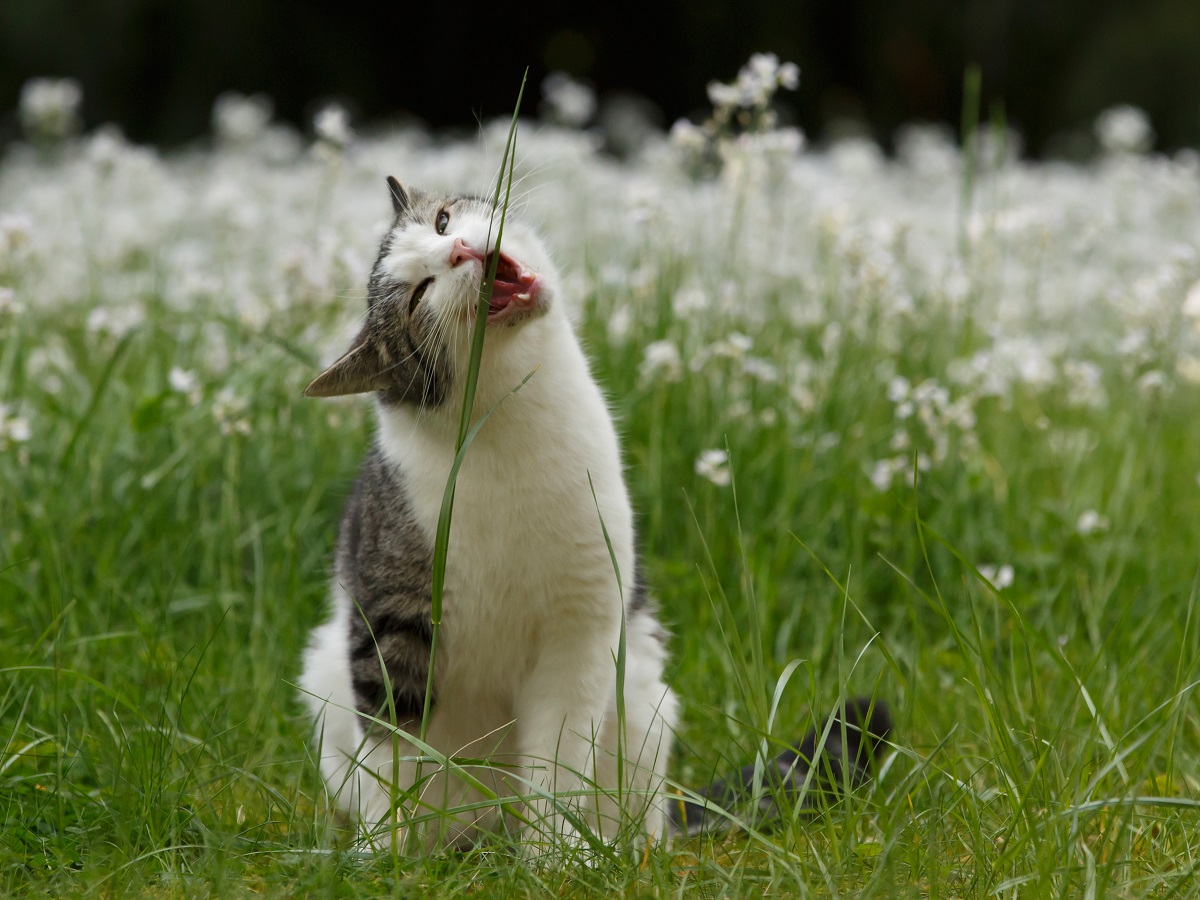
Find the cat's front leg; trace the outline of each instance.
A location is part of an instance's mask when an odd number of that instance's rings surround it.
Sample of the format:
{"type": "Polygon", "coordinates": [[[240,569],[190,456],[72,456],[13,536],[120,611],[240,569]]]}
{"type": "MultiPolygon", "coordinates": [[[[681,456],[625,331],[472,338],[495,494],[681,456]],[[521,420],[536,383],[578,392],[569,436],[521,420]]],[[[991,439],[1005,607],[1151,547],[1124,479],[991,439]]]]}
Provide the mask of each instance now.
{"type": "Polygon", "coordinates": [[[614,664],[609,642],[592,638],[589,646],[564,641],[542,652],[517,699],[516,719],[527,784],[518,786],[520,793],[531,797],[525,808],[529,819],[524,836],[527,851],[536,854],[555,843],[578,844],[583,841],[571,819],[587,818],[585,811],[595,806],[593,792],[610,787],[595,784],[595,744],[615,682],[614,664]]]}

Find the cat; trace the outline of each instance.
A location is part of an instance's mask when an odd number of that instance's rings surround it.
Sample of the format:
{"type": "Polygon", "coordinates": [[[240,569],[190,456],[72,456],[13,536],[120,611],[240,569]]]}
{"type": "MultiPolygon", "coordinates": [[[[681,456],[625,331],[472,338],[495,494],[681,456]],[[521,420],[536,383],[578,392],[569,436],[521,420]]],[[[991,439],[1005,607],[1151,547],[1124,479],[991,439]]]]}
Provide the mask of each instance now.
{"type": "MultiPolygon", "coordinates": [[[[471,844],[486,832],[509,829],[534,854],[558,841],[579,845],[588,833],[609,841],[630,833],[650,838],[711,830],[727,820],[708,805],[734,806],[748,795],[753,766],[686,801],[668,798],[663,788],[678,716],[678,700],[664,679],[667,637],[638,569],[633,518],[614,424],[566,313],[559,276],[537,234],[519,221],[507,220],[500,254],[487,250],[493,205],[477,196],[428,193],[387,179],[395,217],[370,274],[366,322],[346,353],[307,386],[308,397],[375,394],[379,429],[341,519],[329,619],[312,631],[299,684],[312,719],[321,774],[337,805],[359,821],[367,841],[412,837],[423,851],[471,844]],[[455,449],[482,273],[494,259],[496,267],[472,419],[492,411],[467,451],[458,474],[425,741],[436,753],[466,761],[447,768],[427,760],[393,728],[415,736],[421,728],[433,639],[431,592],[435,532],[455,449]]],[[[848,714],[848,781],[862,784],[874,745],[891,726],[879,706],[848,714]]],[[[783,754],[769,768],[765,786],[786,793],[799,787],[817,746],[810,733],[806,758],[783,754]]],[[[841,729],[832,729],[826,744],[842,757],[841,729]]]]}
{"type": "Polygon", "coordinates": [[[667,821],[662,787],[677,717],[677,699],[665,682],[666,636],[637,572],[633,519],[614,424],[567,316],[557,272],[537,235],[519,221],[507,220],[488,313],[473,419],[493,410],[466,453],[457,480],[426,743],[444,755],[491,761],[456,773],[426,762],[417,791],[416,749],[404,742],[397,767],[388,731],[369,718],[389,719],[412,735],[420,728],[430,658],[432,550],[442,499],[453,459],[478,292],[485,264],[492,204],[478,197],[426,193],[388,180],[395,216],[369,278],[367,321],[348,351],[308,386],[309,397],[375,393],[379,431],[342,518],[333,583],[332,617],[313,632],[300,683],[317,728],[320,767],[331,795],[369,831],[439,810],[421,842],[427,849],[468,843],[504,822],[489,797],[536,796],[522,811],[525,843],[580,839],[575,821],[608,838],[630,822],[647,835],[664,835],[667,821]],[[624,630],[623,728],[618,726],[617,657],[624,630]]]}

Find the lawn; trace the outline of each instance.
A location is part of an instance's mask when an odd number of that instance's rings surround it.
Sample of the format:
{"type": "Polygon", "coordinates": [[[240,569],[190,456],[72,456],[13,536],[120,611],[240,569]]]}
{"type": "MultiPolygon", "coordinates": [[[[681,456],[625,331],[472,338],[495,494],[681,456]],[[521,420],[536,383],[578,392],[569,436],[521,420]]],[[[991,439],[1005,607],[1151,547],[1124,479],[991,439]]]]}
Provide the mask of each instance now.
{"type": "Polygon", "coordinates": [[[256,100],[225,98],[210,143],[166,154],[129,144],[112,129],[9,146],[0,172],[0,895],[193,896],[703,896],[1200,897],[1200,622],[1195,614],[1200,553],[1200,155],[1145,153],[1147,123],[1128,108],[1102,118],[1095,158],[1074,164],[1022,161],[1003,125],[975,129],[963,147],[934,126],[906,128],[890,157],[861,137],[805,148],[802,136],[760,117],[733,131],[722,119],[648,139],[633,157],[617,162],[589,131],[530,118],[518,131],[515,213],[537,224],[564,271],[580,333],[620,424],[648,578],[673,635],[669,676],[684,705],[672,780],[692,788],[751,760],[759,745],[793,742],[849,695],[872,694],[892,708],[896,726],[876,780],[815,817],[789,807],[776,827],[598,856],[587,865],[529,866],[499,840],[468,853],[423,859],[356,851],[353,831],[327,807],[294,685],[307,632],[323,616],[337,517],[374,426],[368,400],[304,400],[303,386],[342,349],[363,307],[366,275],[391,213],[384,176],[431,188],[489,190],[503,154],[507,121],[462,138],[409,128],[351,135],[327,117],[315,139],[274,124],[256,100]]]}

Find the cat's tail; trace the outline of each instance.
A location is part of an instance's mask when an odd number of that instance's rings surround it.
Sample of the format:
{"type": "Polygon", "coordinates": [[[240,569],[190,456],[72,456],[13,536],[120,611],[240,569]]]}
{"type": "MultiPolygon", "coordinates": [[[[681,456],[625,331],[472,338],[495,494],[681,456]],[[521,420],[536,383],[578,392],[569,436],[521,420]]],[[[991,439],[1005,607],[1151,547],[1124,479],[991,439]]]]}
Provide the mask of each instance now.
{"type": "Polygon", "coordinates": [[[754,804],[755,764],[744,766],[734,778],[717,781],[698,793],[700,800],[670,797],[668,801],[670,826],[672,833],[691,836],[729,829],[739,822],[754,827],[768,826],[779,817],[778,802],[789,797],[793,802],[802,795],[805,808],[812,808],[816,799],[862,786],[870,777],[880,745],[893,728],[887,706],[870,698],[859,697],[846,701],[843,716],[836,713],[830,716],[821,728],[811,728],[795,748],[786,750],[763,766],[758,803],[754,804]]]}

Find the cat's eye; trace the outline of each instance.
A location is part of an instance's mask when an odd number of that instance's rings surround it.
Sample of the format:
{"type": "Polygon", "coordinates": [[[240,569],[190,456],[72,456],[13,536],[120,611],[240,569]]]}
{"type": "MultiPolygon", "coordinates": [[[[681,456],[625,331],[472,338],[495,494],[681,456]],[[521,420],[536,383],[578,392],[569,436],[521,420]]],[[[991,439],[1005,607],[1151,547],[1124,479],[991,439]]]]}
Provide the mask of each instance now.
{"type": "Polygon", "coordinates": [[[439,235],[444,234],[448,226],[450,217],[448,212],[444,209],[439,211],[435,223],[436,230],[439,235]]]}
{"type": "Polygon", "coordinates": [[[412,293],[409,304],[408,313],[411,316],[417,305],[423,297],[429,285],[435,280],[432,276],[419,283],[412,293]]]}

